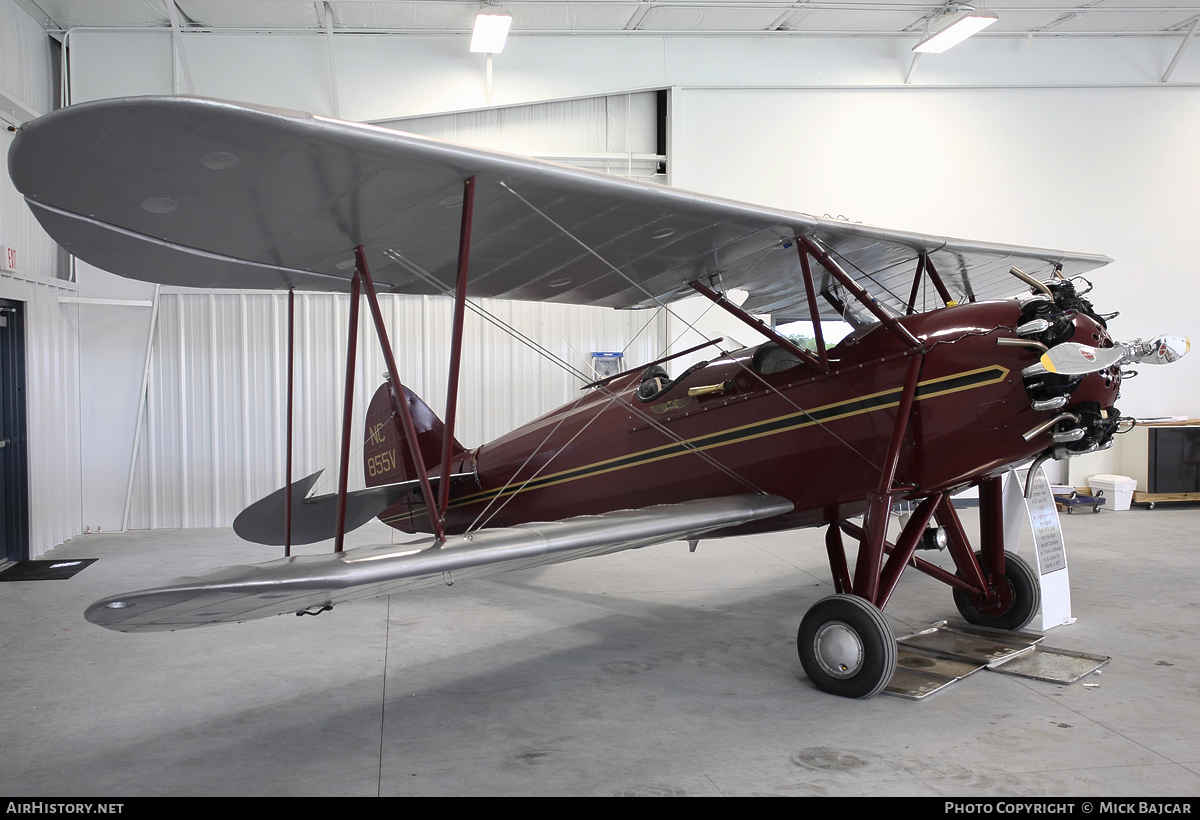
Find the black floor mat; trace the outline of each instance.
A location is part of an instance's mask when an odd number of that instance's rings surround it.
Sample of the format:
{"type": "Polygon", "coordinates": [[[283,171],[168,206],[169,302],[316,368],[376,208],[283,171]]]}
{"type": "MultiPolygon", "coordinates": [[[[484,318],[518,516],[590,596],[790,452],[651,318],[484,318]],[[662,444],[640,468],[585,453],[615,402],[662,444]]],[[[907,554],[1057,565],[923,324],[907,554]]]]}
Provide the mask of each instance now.
{"type": "Polygon", "coordinates": [[[0,582],[18,581],[59,580],[68,579],[98,559],[68,559],[59,561],[41,560],[30,560],[18,562],[7,569],[0,572],[0,582]]]}

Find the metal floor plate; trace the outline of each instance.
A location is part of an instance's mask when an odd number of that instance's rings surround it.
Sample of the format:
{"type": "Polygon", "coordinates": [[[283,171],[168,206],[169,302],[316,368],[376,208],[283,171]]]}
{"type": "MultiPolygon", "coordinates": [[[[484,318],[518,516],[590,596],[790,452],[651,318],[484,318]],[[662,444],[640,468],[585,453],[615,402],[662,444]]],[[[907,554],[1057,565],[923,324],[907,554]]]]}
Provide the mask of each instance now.
{"type": "Polygon", "coordinates": [[[932,653],[940,653],[983,665],[992,665],[1000,663],[1032,650],[1045,637],[1034,633],[1001,631],[962,624],[952,624],[942,621],[918,632],[898,639],[898,645],[932,653]]]}
{"type": "Polygon", "coordinates": [[[1049,647],[1037,646],[1032,651],[1002,662],[990,665],[989,668],[1000,673],[1062,684],[1073,683],[1092,673],[1111,660],[1109,656],[1102,656],[1049,647]]]}
{"type": "Polygon", "coordinates": [[[916,672],[898,667],[881,693],[912,700],[921,700],[956,683],[958,678],[944,678],[924,673],[916,672]]]}
{"type": "Polygon", "coordinates": [[[984,664],[963,659],[941,653],[928,652],[904,646],[899,646],[898,667],[917,673],[937,675],[944,678],[961,679],[984,668],[984,664]]]}
{"type": "Polygon", "coordinates": [[[921,700],[984,668],[984,664],[967,661],[946,654],[927,652],[899,645],[897,669],[882,692],[886,694],[913,700],[921,700]]]}
{"type": "Polygon", "coordinates": [[[898,651],[897,669],[883,690],[885,694],[912,700],[921,700],[984,668],[1015,675],[1057,682],[1070,683],[1093,671],[1109,659],[1104,657],[1048,648],[1039,651],[1038,645],[1045,636],[1029,632],[1010,632],[965,624],[940,621],[914,633],[897,639],[898,651]]]}

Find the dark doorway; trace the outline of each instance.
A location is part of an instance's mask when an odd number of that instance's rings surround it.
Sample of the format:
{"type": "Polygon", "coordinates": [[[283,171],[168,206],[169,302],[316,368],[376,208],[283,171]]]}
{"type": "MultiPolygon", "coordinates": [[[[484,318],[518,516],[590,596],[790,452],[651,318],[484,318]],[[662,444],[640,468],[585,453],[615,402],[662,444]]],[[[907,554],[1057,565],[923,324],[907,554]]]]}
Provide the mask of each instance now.
{"type": "Polygon", "coordinates": [[[22,302],[0,299],[0,503],[0,536],[3,540],[3,557],[12,561],[28,560],[29,555],[26,414],[24,326],[25,306],[22,302]]]}

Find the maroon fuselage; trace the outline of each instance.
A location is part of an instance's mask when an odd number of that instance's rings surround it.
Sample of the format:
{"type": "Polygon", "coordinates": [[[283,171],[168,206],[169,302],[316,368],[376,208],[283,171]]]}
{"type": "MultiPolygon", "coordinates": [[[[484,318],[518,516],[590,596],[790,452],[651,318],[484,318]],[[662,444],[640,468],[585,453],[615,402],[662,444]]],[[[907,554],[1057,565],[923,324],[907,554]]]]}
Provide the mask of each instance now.
{"type": "MultiPolygon", "coordinates": [[[[858,330],[829,351],[829,373],[802,362],[773,372],[758,372],[754,348],[735,351],[695,369],[648,402],[638,399],[639,373],[631,372],[454,461],[453,472],[474,471],[475,479],[454,482],[445,527],[449,534],[480,526],[496,527],[757,491],[783,496],[795,504],[793,513],[749,525],[736,532],[766,531],[811,526],[861,514],[869,493],[876,493],[910,359],[922,356],[913,412],[905,434],[894,485],[913,498],[967,486],[1035,456],[1051,445],[1049,430],[1026,440],[1023,435],[1063,411],[1034,411],[1020,372],[1040,359],[1036,346],[1003,345],[997,339],[1014,339],[1021,308],[1012,300],[965,304],[900,319],[925,350],[912,350],[880,323],[858,330]],[[689,389],[712,387],[708,394],[689,396],[689,389]]],[[[1071,395],[1071,406],[1091,401],[1110,411],[1119,392],[1120,373],[1104,371],[1086,376],[1071,395]]],[[[407,531],[430,531],[429,518],[416,494],[380,516],[388,524],[407,531]]],[[[1112,346],[1106,331],[1088,316],[1075,315],[1073,340],[1097,347],[1112,346]]],[[[390,429],[365,456],[374,459],[398,442],[390,429]]],[[[367,480],[371,484],[398,479],[391,470],[367,480]]]]}

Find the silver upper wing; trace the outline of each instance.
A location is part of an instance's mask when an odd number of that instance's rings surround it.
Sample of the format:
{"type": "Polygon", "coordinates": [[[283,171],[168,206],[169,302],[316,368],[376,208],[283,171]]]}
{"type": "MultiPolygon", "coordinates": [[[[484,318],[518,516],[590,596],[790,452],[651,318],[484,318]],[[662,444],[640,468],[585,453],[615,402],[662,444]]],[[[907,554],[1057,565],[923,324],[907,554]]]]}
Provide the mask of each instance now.
{"type": "Polygon", "coordinates": [[[442,546],[426,542],[354,548],[339,554],[295,556],[253,566],[230,566],[198,577],[182,578],[163,586],[104,598],[91,605],[84,614],[88,621],[122,632],[164,631],[292,613],[495,572],[527,568],[699,536],[707,532],[789,513],[793,503],[773,495],[743,495],[700,500],[477,532],[468,537],[454,535],[442,546]]]}
{"type": "MultiPolygon", "coordinates": [[[[686,283],[721,272],[725,286],[749,290],[746,310],[777,313],[806,300],[794,238],[804,234],[824,244],[865,289],[896,312],[904,312],[917,258],[927,252],[955,299],[1001,298],[1021,288],[1007,273],[1014,264],[1043,279],[1059,264],[1068,276],[1107,264],[1107,257],[961,240],[889,230],[764,208],[364,125],[342,122],[298,112],[178,97],[109,100],[71,106],[22,126],[9,152],[9,172],[43,226],[64,248],[89,263],[124,276],[175,285],[253,289],[348,290],[355,245],[363,244],[378,289],[424,295],[452,287],[455,273],[463,180],[477,177],[468,295],[621,307],[643,306],[692,294],[686,283]]],[[[925,288],[916,310],[941,306],[931,288],[925,288]]],[[[818,291],[833,287],[827,273],[815,267],[818,291]]]]}

